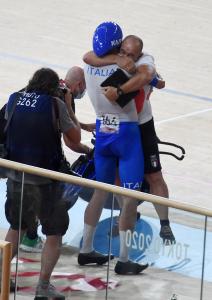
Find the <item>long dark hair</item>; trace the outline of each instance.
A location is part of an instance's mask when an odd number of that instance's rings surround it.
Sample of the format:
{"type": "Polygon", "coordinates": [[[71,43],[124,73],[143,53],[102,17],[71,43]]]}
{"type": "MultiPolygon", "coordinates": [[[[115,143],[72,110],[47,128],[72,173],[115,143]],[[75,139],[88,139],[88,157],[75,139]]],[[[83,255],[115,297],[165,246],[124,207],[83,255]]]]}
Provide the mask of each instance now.
{"type": "Polygon", "coordinates": [[[34,73],[28,84],[26,88],[26,92],[32,92],[39,91],[39,92],[51,95],[55,95],[59,87],[59,77],[57,73],[53,70],[49,68],[41,68],[34,73]]]}

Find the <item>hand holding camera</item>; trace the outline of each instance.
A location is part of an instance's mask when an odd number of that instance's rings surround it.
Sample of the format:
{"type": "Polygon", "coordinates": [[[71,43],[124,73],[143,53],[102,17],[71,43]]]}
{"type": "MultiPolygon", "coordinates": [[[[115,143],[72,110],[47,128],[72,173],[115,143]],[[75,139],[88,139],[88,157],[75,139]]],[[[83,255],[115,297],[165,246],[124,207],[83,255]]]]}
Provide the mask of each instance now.
{"type": "Polygon", "coordinates": [[[64,93],[62,94],[66,94],[68,90],[68,86],[67,88],[65,81],[62,79],[61,78],[59,82],[59,86],[60,90],[64,93]]]}

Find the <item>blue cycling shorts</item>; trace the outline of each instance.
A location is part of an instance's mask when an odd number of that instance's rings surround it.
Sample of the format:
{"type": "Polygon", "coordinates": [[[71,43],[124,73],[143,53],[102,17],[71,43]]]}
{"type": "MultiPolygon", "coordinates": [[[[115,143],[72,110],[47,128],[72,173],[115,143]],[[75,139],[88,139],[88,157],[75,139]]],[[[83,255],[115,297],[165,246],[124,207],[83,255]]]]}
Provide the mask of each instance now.
{"type": "Polygon", "coordinates": [[[118,168],[121,185],[126,188],[133,189],[139,189],[143,179],[144,173],[144,165],[143,154],[139,129],[137,122],[121,122],[119,125],[119,129],[115,132],[102,132],[100,126],[100,120],[97,120],[96,125],[96,132],[95,155],[95,162],[96,180],[105,183],[114,184],[115,182],[117,168],[118,168]]]}

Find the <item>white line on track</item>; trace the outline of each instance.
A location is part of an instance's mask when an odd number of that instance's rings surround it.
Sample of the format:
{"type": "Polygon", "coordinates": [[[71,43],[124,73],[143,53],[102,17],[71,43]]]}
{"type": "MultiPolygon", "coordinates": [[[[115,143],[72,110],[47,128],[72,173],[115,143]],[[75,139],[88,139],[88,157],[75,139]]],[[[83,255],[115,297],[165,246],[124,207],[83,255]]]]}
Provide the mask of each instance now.
{"type": "Polygon", "coordinates": [[[189,117],[200,114],[205,113],[209,111],[212,111],[212,108],[207,108],[209,109],[200,110],[198,111],[185,114],[175,117],[164,120],[159,121],[155,122],[158,125],[165,123],[170,122],[181,119],[189,117]]]}

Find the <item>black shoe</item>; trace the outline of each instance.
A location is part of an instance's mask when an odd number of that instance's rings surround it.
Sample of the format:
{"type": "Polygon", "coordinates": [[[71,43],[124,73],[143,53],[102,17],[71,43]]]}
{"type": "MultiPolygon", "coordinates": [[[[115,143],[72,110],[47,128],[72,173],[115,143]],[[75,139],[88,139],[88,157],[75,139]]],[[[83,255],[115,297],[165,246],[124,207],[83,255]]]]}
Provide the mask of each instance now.
{"type": "Polygon", "coordinates": [[[148,267],[148,264],[144,264],[144,265],[133,262],[129,260],[128,262],[122,262],[118,261],[116,264],[115,269],[114,269],[117,274],[122,275],[136,275],[140,273],[148,267]]]}
{"type": "MultiPolygon", "coordinates": [[[[102,254],[93,250],[95,251],[93,251],[89,253],[79,253],[78,258],[78,264],[82,266],[85,265],[89,264],[93,264],[102,265],[109,261],[109,256],[107,255],[102,254]]],[[[110,258],[111,260],[115,258],[114,257],[113,255],[110,255],[110,258]]]]}
{"type": "Polygon", "coordinates": [[[168,225],[165,225],[161,226],[160,234],[159,234],[162,239],[163,239],[163,243],[166,245],[168,245],[175,244],[176,242],[176,241],[170,226],[168,225]]]}

